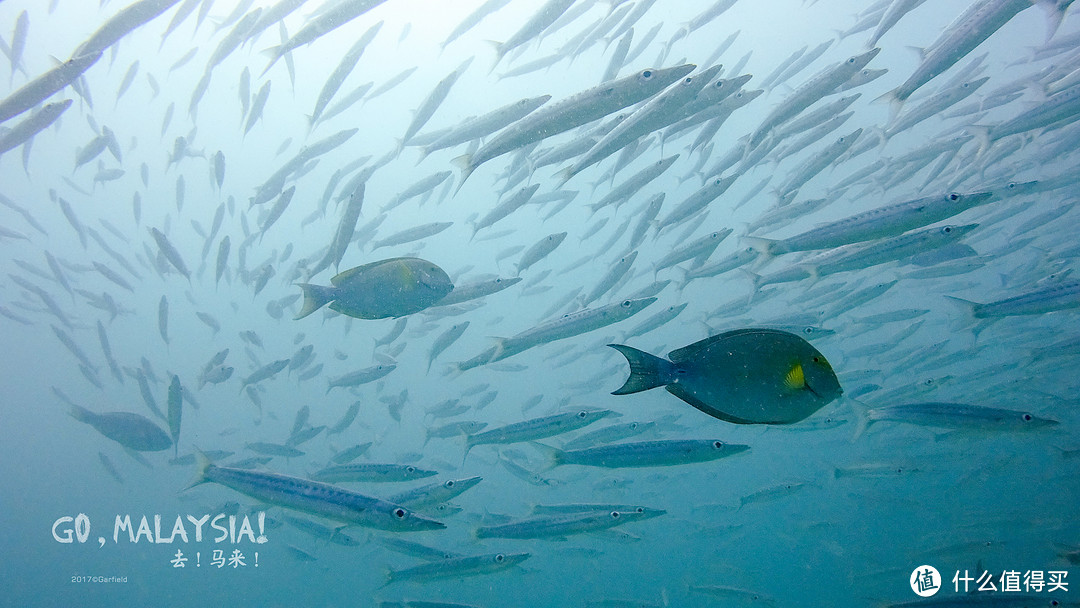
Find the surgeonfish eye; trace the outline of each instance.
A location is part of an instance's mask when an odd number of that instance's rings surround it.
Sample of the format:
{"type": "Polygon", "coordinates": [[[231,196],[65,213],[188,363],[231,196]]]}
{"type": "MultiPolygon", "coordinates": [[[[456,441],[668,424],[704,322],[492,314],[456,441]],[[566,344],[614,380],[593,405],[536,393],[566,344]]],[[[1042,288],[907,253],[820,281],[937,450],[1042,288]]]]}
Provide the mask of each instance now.
{"type": "Polygon", "coordinates": [[[498,563],[502,563],[505,559],[505,558],[504,554],[499,554],[495,555],[494,560],[498,563]]]}
{"type": "Polygon", "coordinates": [[[718,441],[714,441],[712,445],[716,449],[721,449],[723,448],[723,444],[721,441],[717,440],[718,441]]]}
{"type": "Polygon", "coordinates": [[[452,488],[455,484],[454,480],[448,480],[444,483],[444,487],[448,488],[452,488]]]}
{"type": "MultiPolygon", "coordinates": [[[[815,355],[812,359],[813,362],[816,363],[820,363],[820,357],[816,356],[815,355]]],[[[808,328],[806,329],[810,329],[812,328],[808,328]]]]}
{"type": "Polygon", "coordinates": [[[641,79],[648,80],[652,78],[653,74],[654,73],[650,70],[644,70],[639,75],[641,79]]]}
{"type": "Polygon", "coordinates": [[[947,198],[951,201],[956,201],[960,199],[960,195],[956,193],[950,193],[947,198]]]}
{"type": "Polygon", "coordinates": [[[393,513],[396,517],[400,519],[404,518],[407,514],[406,510],[402,508],[398,507],[393,512],[393,513]]]}
{"type": "Polygon", "coordinates": [[[581,419],[585,419],[588,415],[589,414],[585,411],[581,411],[576,415],[581,419]]]}

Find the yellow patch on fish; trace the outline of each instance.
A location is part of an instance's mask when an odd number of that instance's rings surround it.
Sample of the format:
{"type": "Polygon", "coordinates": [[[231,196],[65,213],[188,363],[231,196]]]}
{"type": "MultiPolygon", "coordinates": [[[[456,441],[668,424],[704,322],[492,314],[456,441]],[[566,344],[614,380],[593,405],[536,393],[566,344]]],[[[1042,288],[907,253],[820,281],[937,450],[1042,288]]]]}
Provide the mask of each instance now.
{"type": "Polygon", "coordinates": [[[399,264],[401,278],[403,279],[403,284],[407,284],[415,282],[415,276],[411,268],[405,263],[399,264]]]}
{"type": "Polygon", "coordinates": [[[803,368],[800,362],[795,362],[784,378],[784,385],[793,390],[802,389],[806,387],[806,383],[803,368]]]}

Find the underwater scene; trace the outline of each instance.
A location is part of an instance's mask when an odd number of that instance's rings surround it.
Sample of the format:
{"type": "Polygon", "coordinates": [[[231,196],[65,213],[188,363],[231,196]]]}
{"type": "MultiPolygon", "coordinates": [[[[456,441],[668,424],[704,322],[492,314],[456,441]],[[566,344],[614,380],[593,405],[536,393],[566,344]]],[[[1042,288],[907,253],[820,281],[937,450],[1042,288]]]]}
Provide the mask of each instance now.
{"type": "Polygon", "coordinates": [[[1080,407],[1080,238],[1080,17],[1069,0],[0,0],[0,471],[4,606],[694,607],[729,606],[1031,607],[1080,605],[1080,407]]]}

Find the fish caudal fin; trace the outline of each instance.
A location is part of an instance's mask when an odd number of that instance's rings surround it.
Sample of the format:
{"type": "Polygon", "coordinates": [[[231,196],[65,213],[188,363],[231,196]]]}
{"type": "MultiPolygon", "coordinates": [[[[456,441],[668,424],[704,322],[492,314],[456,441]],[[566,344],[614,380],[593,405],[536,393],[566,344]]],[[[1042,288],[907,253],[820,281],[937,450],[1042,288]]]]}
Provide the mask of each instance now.
{"type": "Polygon", "coordinates": [[[542,470],[547,471],[559,465],[563,464],[563,458],[564,452],[552,446],[534,441],[531,444],[543,453],[546,459],[542,470]]]}
{"type": "Polygon", "coordinates": [[[630,375],[622,387],[610,394],[616,395],[632,394],[668,384],[671,376],[670,371],[672,364],[667,360],[628,346],[616,344],[607,344],[625,356],[630,366],[630,375]]]}
{"type": "Polygon", "coordinates": [[[308,316],[334,299],[334,288],[304,283],[297,284],[302,290],[304,298],[303,306],[301,310],[293,320],[297,320],[308,316]]]}
{"type": "Polygon", "coordinates": [[[207,472],[212,465],[212,463],[208,456],[199,449],[195,448],[196,464],[196,474],[192,482],[183,490],[187,490],[196,486],[209,482],[206,476],[207,472]]]}
{"type": "Polygon", "coordinates": [[[78,421],[89,424],[93,417],[93,413],[82,407],[71,403],[69,414],[78,421]]]}
{"type": "Polygon", "coordinates": [[[477,167],[473,162],[473,155],[469,154],[464,154],[451,160],[452,164],[460,170],[460,181],[454,192],[455,196],[475,169],[477,167]]]}
{"type": "Polygon", "coordinates": [[[844,397],[844,399],[850,406],[855,415],[856,421],[855,430],[852,439],[853,442],[857,440],[864,434],[867,429],[875,420],[871,414],[871,408],[864,403],[852,397],[844,397]]]}

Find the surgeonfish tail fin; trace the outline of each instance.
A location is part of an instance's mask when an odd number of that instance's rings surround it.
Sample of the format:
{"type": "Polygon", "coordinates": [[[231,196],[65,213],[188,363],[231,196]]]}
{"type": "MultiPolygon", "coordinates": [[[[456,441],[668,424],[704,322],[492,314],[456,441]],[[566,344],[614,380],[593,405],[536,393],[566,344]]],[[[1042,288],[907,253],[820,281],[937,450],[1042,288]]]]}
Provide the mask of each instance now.
{"type": "Polygon", "coordinates": [[[632,394],[668,384],[670,373],[671,363],[664,359],[625,345],[613,344],[607,344],[625,356],[630,366],[630,375],[621,388],[611,393],[613,395],[621,395],[632,394]]]}
{"type": "Polygon", "coordinates": [[[80,406],[71,403],[69,414],[78,421],[86,423],[89,423],[92,417],[92,412],[80,406]]]}
{"type": "Polygon", "coordinates": [[[200,485],[209,481],[206,477],[206,474],[212,464],[211,460],[199,449],[195,447],[196,465],[196,474],[192,482],[181,491],[185,491],[193,487],[200,485]]]}
{"type": "Polygon", "coordinates": [[[302,290],[304,298],[303,307],[294,320],[296,320],[306,317],[333,300],[334,288],[304,283],[296,283],[302,290]]]}

